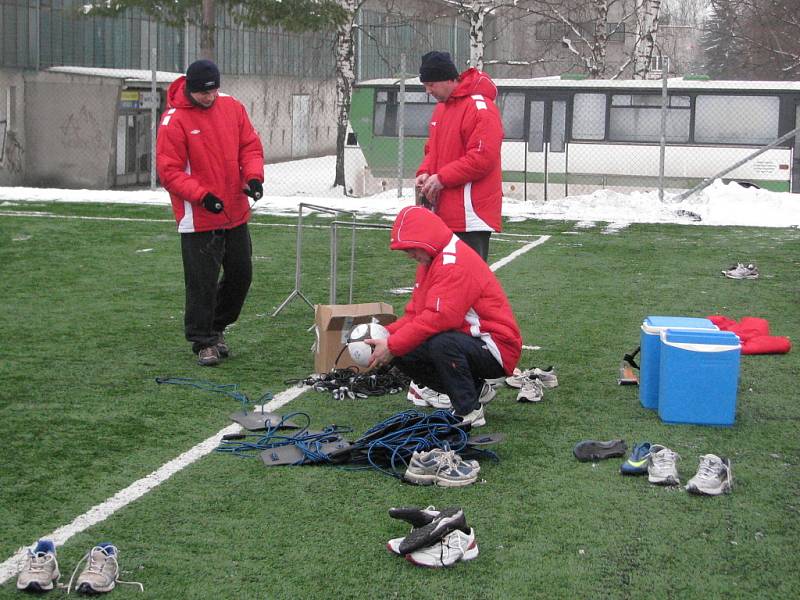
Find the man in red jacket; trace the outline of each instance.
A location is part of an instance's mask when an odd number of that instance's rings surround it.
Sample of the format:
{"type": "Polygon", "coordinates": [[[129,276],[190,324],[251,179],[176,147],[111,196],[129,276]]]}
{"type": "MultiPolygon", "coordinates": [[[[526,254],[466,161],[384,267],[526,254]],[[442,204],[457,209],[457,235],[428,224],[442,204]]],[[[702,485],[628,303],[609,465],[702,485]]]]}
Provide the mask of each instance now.
{"type": "MultiPolygon", "coordinates": [[[[479,402],[487,380],[512,374],[521,354],[521,334],[508,300],[499,282],[487,264],[464,242],[455,235],[438,216],[422,206],[409,206],[402,209],[395,220],[391,234],[390,249],[403,251],[419,263],[411,298],[402,316],[386,327],[390,334],[388,338],[367,340],[374,348],[370,366],[386,365],[390,362],[418,382],[450,397],[454,414],[473,426],[485,425],[484,406],[479,402]]],[[[484,402],[494,395],[484,394],[484,402]]]]}
{"type": "Polygon", "coordinates": [[[448,53],[434,51],[423,55],[420,70],[420,80],[425,86],[425,90],[438,101],[429,124],[429,138],[425,148],[425,156],[417,171],[415,183],[448,227],[477,252],[486,261],[492,231],[501,231],[502,180],[501,163],[501,146],[504,134],[500,114],[494,103],[497,93],[496,87],[487,74],[472,68],[459,75],[448,53]]]}
{"type": "Polygon", "coordinates": [[[172,83],[168,91],[168,109],[164,114],[158,131],[157,148],[157,170],[161,183],[169,192],[180,235],[185,281],[185,335],[202,366],[216,365],[230,353],[223,335],[226,327],[238,319],[252,280],[251,241],[247,226],[250,215],[248,196],[257,201],[263,194],[263,147],[243,105],[231,96],[219,93],[220,75],[217,65],[207,60],[199,60],[190,65],[185,76],[172,83]]]}

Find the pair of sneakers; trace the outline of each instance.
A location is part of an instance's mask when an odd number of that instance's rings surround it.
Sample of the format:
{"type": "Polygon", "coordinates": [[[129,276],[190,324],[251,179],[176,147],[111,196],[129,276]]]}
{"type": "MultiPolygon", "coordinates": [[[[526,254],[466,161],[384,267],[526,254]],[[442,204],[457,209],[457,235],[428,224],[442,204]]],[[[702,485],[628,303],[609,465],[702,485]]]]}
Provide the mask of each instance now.
{"type": "Polygon", "coordinates": [[[756,265],[752,263],[746,264],[738,263],[733,265],[727,269],[722,271],[722,273],[725,277],[733,279],[756,279],[760,276],[756,265]]]}
{"type": "MultiPolygon", "coordinates": [[[[681,458],[676,452],[662,445],[644,442],[639,444],[635,444],[630,456],[620,467],[620,472],[624,475],[648,475],[648,481],[653,484],[674,486],[681,484],[677,468],[677,462],[681,458]]],[[[707,454],[700,457],[700,461],[697,472],[688,482],[685,487],[688,492],[703,495],[715,496],[730,492],[733,484],[733,478],[730,460],[713,454],[707,454]]]]}
{"type": "Polygon", "coordinates": [[[200,349],[197,362],[201,366],[214,366],[220,363],[223,358],[227,358],[230,354],[230,349],[225,340],[223,334],[220,334],[218,341],[214,346],[210,346],[200,349]]]}
{"type": "Polygon", "coordinates": [[[543,401],[544,388],[554,388],[558,386],[557,374],[552,366],[545,369],[541,369],[537,367],[522,371],[516,368],[513,375],[506,378],[506,384],[510,387],[519,389],[517,397],[517,402],[525,402],[534,403],[543,401]]]}
{"type": "MultiPolygon", "coordinates": [[[[118,549],[108,541],[95,546],[78,562],[66,587],[69,593],[73,588],[80,593],[95,594],[110,592],[117,583],[136,585],[143,591],[142,583],[119,581],[118,549]],[[86,565],[80,575],[75,579],[76,572],[85,561],[86,565]]],[[[28,551],[23,561],[17,580],[17,589],[26,591],[43,592],[51,590],[55,587],[60,576],[54,543],[50,540],[39,540],[36,546],[28,551]]]]}
{"type": "Polygon", "coordinates": [[[443,449],[437,448],[427,451],[413,453],[403,477],[406,481],[420,485],[438,485],[444,487],[464,487],[475,482],[481,469],[477,460],[464,460],[454,451],[447,447],[443,449]]]}
{"type": "Polygon", "coordinates": [[[404,557],[413,564],[432,568],[450,567],[458,562],[472,560],[478,556],[479,552],[474,529],[468,526],[463,510],[458,507],[449,507],[438,511],[433,505],[425,508],[409,507],[389,508],[390,517],[406,521],[412,525],[410,533],[404,537],[390,539],[385,546],[392,553],[404,557]]]}

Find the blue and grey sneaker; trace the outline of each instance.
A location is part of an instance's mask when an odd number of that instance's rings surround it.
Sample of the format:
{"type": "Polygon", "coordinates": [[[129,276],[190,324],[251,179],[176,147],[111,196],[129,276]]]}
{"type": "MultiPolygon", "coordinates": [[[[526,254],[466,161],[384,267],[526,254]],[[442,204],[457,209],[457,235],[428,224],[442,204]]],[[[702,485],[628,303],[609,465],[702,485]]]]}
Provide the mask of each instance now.
{"type": "Polygon", "coordinates": [[[651,444],[650,442],[644,442],[640,444],[635,444],[631,453],[627,460],[620,466],[620,473],[624,475],[644,475],[648,473],[648,468],[651,444]]]}

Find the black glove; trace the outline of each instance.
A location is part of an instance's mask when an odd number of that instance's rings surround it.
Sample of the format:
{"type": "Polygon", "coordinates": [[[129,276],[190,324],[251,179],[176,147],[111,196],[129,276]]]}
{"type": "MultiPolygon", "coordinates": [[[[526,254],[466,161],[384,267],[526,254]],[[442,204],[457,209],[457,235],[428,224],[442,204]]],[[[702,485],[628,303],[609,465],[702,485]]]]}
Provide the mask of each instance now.
{"type": "Polygon", "coordinates": [[[259,180],[255,179],[248,180],[249,189],[243,189],[243,192],[248,196],[252,198],[257,202],[263,195],[263,185],[259,180]]]}
{"type": "Polygon", "coordinates": [[[211,193],[208,193],[203,197],[202,202],[203,206],[209,211],[215,214],[218,214],[223,211],[224,205],[223,201],[211,193]]]}

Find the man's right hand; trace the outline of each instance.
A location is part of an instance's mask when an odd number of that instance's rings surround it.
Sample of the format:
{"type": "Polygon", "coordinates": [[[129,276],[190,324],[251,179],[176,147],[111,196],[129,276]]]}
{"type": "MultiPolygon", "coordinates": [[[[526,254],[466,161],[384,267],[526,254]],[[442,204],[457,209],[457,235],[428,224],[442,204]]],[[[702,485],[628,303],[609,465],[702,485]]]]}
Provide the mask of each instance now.
{"type": "Polygon", "coordinates": [[[427,173],[420,173],[422,174],[416,176],[415,181],[415,185],[417,188],[421,188],[430,175],[427,173]]]}
{"type": "Polygon", "coordinates": [[[203,207],[207,210],[215,214],[218,214],[222,212],[224,208],[224,204],[223,201],[211,193],[207,193],[202,200],[203,207]]]}

